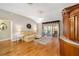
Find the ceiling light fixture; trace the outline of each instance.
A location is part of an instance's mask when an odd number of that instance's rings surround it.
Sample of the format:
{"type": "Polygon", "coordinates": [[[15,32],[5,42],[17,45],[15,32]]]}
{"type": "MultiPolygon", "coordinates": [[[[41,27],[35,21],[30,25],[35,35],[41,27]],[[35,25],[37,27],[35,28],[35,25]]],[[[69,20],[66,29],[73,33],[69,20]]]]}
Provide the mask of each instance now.
{"type": "Polygon", "coordinates": [[[42,23],[44,20],[44,18],[38,18],[38,23],[42,23]]]}

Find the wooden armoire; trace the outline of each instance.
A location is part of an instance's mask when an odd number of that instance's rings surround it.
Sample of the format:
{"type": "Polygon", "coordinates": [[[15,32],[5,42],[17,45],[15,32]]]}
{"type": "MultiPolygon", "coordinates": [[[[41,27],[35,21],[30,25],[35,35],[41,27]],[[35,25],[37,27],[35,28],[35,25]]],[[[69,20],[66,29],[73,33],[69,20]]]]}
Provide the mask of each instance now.
{"type": "Polygon", "coordinates": [[[76,4],[76,5],[65,8],[64,8],[62,13],[63,17],[63,36],[60,37],[60,55],[67,56],[79,56],[79,4],[76,4]]]}

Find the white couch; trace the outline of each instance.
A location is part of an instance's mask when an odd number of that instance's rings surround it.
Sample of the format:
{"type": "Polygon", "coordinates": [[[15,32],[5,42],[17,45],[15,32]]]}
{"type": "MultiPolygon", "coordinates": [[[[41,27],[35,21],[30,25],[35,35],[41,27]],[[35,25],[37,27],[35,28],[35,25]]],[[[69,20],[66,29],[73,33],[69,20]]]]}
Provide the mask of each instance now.
{"type": "Polygon", "coordinates": [[[36,34],[35,32],[31,31],[24,31],[26,32],[22,32],[23,36],[23,40],[26,42],[30,42],[34,40],[35,40],[36,34]]]}

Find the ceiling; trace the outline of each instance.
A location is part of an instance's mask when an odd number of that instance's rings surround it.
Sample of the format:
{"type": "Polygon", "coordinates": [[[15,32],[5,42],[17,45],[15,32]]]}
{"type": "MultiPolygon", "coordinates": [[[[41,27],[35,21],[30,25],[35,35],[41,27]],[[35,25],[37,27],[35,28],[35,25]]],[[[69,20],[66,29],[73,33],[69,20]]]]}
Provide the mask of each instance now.
{"type": "Polygon", "coordinates": [[[73,5],[77,3],[0,3],[0,9],[1,9],[12,12],[18,14],[22,15],[23,16],[28,17],[32,19],[38,23],[42,22],[43,21],[50,21],[53,20],[51,21],[56,20],[62,20],[62,13],[61,15],[62,10],[66,7],[72,6],[73,5]]]}

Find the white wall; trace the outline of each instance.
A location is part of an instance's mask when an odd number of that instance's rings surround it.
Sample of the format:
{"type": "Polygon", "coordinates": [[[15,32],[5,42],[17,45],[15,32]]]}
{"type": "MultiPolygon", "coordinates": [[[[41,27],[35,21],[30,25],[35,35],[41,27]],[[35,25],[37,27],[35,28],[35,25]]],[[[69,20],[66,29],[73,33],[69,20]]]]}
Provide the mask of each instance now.
{"type": "MultiPolygon", "coordinates": [[[[13,24],[13,36],[15,34],[17,29],[16,26],[16,25],[20,25],[22,29],[22,31],[28,30],[27,28],[26,30],[26,25],[27,23],[31,23],[33,27],[32,28],[32,29],[36,29],[34,28],[37,27],[39,29],[37,30],[39,35],[43,34],[42,33],[42,23],[38,23],[38,24],[34,21],[31,19],[17,14],[10,12],[0,9],[0,19],[5,20],[11,20],[13,24]]],[[[61,25],[60,23],[61,28],[60,26],[61,34],[63,33],[63,26],[62,28],[63,24],[61,19],[61,25]]],[[[47,20],[48,21],[52,21],[52,18],[51,20],[47,20]]],[[[62,18],[61,14],[62,15],[60,12],[61,16],[60,14],[61,18],[62,18]]],[[[44,21],[46,22],[46,20],[44,21]]]]}
{"type": "Polygon", "coordinates": [[[40,35],[41,37],[42,33],[42,23],[38,23],[37,27],[38,29],[38,35],[40,35]]]}
{"type": "Polygon", "coordinates": [[[18,15],[14,13],[10,12],[0,9],[0,19],[3,20],[11,20],[13,25],[12,24],[13,28],[12,26],[13,30],[12,28],[13,32],[12,30],[13,35],[12,33],[14,39],[14,34],[15,34],[18,28],[15,26],[20,26],[22,31],[25,31],[29,29],[26,28],[26,24],[30,23],[32,26],[32,30],[35,30],[37,26],[37,23],[32,20],[32,19],[19,15],[18,15]]]}

